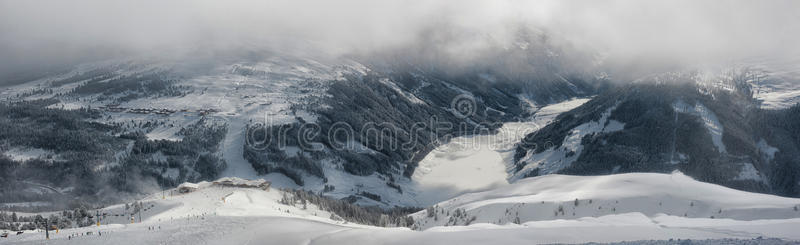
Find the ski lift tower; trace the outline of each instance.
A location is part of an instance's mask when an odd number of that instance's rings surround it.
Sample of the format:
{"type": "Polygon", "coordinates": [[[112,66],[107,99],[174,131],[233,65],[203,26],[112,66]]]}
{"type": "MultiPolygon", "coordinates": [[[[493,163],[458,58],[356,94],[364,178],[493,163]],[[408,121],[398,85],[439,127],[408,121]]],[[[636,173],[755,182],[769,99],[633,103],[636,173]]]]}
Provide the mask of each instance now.
{"type": "Polygon", "coordinates": [[[44,219],[45,225],[45,227],[46,239],[49,240],[49,219],[47,218],[44,219]]]}

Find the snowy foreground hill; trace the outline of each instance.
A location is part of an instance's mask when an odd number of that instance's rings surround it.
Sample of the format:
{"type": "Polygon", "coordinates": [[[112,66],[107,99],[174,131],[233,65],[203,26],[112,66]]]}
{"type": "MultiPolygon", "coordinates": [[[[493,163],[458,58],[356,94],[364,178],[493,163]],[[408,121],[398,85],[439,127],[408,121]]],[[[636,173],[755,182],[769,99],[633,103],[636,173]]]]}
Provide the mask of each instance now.
{"type": "MultiPolygon", "coordinates": [[[[197,190],[182,194],[175,189],[153,194],[141,201],[147,209],[133,224],[127,215],[113,216],[124,212],[124,205],[111,206],[102,210],[111,216],[98,226],[61,230],[57,233],[51,232],[48,244],[444,244],[498,244],[611,242],[649,240],[689,239],[696,240],[732,238],[736,239],[777,238],[786,241],[800,241],[800,199],[745,192],[696,181],[678,172],[671,174],[639,173],[589,177],[550,175],[526,179],[490,191],[466,194],[440,203],[431,208],[411,215],[415,221],[414,229],[373,227],[337,220],[336,216],[313,205],[283,205],[282,190],[255,188],[260,182],[233,178],[227,179],[241,187],[204,182],[184,185],[197,190]]],[[[20,235],[11,235],[1,241],[10,244],[43,244],[45,236],[44,232],[27,232],[20,235]]]]}

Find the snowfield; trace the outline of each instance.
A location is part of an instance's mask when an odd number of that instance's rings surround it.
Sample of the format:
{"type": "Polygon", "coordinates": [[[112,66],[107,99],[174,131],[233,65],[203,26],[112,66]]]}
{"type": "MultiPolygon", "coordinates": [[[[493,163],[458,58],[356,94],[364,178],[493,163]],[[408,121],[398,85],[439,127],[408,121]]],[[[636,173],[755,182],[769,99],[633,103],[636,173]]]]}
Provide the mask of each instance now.
{"type": "MultiPolygon", "coordinates": [[[[526,179],[488,191],[467,194],[436,204],[434,217],[429,217],[425,210],[412,214],[421,229],[373,227],[328,219],[332,215],[310,204],[306,209],[280,204],[281,190],[223,186],[205,182],[194,185],[199,189],[183,195],[174,189],[154,194],[140,201],[149,209],[131,224],[129,216],[113,217],[98,226],[62,230],[52,234],[47,244],[444,244],[496,244],[569,243],[683,239],[716,239],[725,238],[748,239],[760,237],[800,241],[800,212],[793,208],[800,206],[800,199],[745,192],[696,181],[680,173],[666,174],[635,173],[605,176],[576,176],[550,175],[526,179]],[[475,217],[469,226],[458,222],[475,217]],[[559,205],[565,214],[557,213],[559,205]],[[463,219],[457,217],[464,209],[463,219]],[[446,222],[459,219],[455,224],[446,222]]],[[[27,232],[19,236],[12,235],[2,241],[11,244],[40,244],[44,242],[44,232],[27,232]]],[[[101,209],[110,214],[123,214],[124,204],[101,209]]],[[[232,178],[233,183],[261,183],[232,178]]]]}
{"type": "Polygon", "coordinates": [[[512,164],[514,149],[515,145],[527,134],[535,131],[548,124],[559,114],[579,106],[590,99],[574,99],[540,108],[529,121],[505,123],[496,134],[464,136],[454,138],[449,142],[437,147],[422,160],[412,176],[412,186],[416,196],[417,206],[428,206],[464,193],[487,190],[508,184],[508,169],[512,164]]]}
{"type": "Polygon", "coordinates": [[[800,204],[800,199],[745,192],[721,186],[697,181],[679,172],[671,174],[639,173],[598,176],[583,176],[549,175],[524,179],[513,184],[489,191],[467,194],[436,204],[435,215],[429,215],[426,210],[415,214],[415,219],[423,229],[445,225],[460,225],[471,219],[470,223],[493,223],[497,224],[520,223],[565,219],[596,218],[631,213],[637,213],[650,218],[666,215],[690,219],[740,220],[745,221],[765,219],[777,219],[800,218],[800,212],[793,209],[800,204]],[[457,209],[467,213],[459,217],[450,218],[457,209]]]}

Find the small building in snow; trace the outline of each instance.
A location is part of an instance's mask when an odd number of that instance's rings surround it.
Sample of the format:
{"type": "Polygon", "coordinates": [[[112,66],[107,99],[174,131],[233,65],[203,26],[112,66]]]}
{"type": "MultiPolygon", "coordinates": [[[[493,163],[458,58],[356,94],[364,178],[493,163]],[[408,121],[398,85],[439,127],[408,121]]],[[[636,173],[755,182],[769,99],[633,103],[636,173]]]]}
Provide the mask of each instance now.
{"type": "Polygon", "coordinates": [[[211,183],[214,185],[225,187],[253,188],[258,188],[264,190],[269,191],[270,186],[271,182],[261,179],[254,180],[250,180],[238,178],[225,177],[211,183]]]}
{"type": "Polygon", "coordinates": [[[186,182],[178,186],[177,189],[179,193],[187,193],[195,191],[199,188],[199,185],[197,184],[186,182]]]}

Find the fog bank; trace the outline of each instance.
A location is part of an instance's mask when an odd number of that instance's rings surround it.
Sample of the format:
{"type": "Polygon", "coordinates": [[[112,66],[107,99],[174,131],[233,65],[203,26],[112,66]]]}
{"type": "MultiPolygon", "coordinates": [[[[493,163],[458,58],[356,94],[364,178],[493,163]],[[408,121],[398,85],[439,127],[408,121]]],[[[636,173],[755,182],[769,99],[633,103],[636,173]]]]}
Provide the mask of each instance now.
{"type": "Polygon", "coordinates": [[[448,33],[443,51],[457,59],[490,45],[513,45],[519,26],[540,30],[572,49],[597,53],[606,63],[624,65],[647,63],[676,65],[731,61],[749,57],[790,58],[800,54],[800,1],[492,1],[369,1],[365,0],[327,1],[238,0],[226,1],[161,1],[153,0],[131,1],[83,0],[74,1],[40,0],[23,1],[0,0],[0,75],[17,74],[21,72],[103,58],[143,55],[190,58],[199,53],[225,53],[234,50],[297,52],[318,55],[364,54],[391,48],[420,49],[429,44],[432,34],[448,33]]]}

